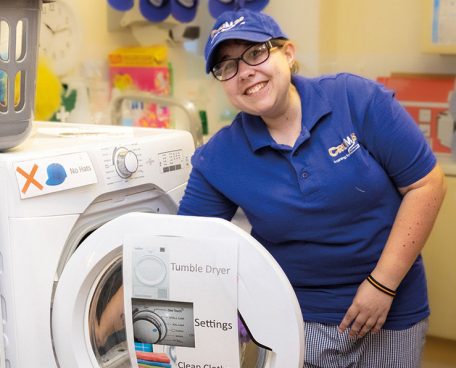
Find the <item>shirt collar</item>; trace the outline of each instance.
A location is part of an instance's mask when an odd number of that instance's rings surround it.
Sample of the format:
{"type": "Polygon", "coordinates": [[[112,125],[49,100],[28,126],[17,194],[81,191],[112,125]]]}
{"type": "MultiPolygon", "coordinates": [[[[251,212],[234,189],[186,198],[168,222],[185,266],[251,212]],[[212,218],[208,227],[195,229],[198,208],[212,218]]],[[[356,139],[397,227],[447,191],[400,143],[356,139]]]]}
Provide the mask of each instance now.
{"type": "MultiPolygon", "coordinates": [[[[318,84],[317,80],[306,78],[299,76],[292,76],[292,82],[296,87],[301,99],[302,109],[302,130],[301,135],[309,136],[308,133],[323,116],[331,112],[332,108],[326,96],[318,84]]],[[[256,151],[264,147],[271,146],[277,146],[270,134],[263,120],[258,116],[251,115],[246,113],[241,113],[240,116],[242,120],[242,126],[252,150],[256,151]]]]}

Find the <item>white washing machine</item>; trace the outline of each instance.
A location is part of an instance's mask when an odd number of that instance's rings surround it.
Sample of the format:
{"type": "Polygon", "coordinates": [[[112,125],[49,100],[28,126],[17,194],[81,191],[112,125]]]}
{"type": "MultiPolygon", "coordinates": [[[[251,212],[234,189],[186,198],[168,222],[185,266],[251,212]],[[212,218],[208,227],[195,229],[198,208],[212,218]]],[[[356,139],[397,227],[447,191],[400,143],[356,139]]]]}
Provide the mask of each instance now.
{"type": "MultiPolygon", "coordinates": [[[[158,346],[172,360],[160,366],[176,368],[198,367],[197,363],[176,360],[176,349],[192,349],[191,340],[201,352],[205,349],[198,337],[198,328],[214,322],[195,319],[201,309],[196,301],[171,299],[188,277],[179,280],[177,260],[186,253],[175,251],[182,241],[191,249],[199,249],[199,244],[221,238],[220,247],[205,253],[222,254],[229,244],[236,244],[235,281],[236,308],[249,336],[238,345],[237,360],[231,367],[301,367],[303,363],[303,323],[298,303],[288,280],[270,255],[249,235],[229,222],[217,219],[174,216],[190,171],[190,158],[194,150],[192,136],[186,131],[110,126],[73,125],[38,122],[34,124],[30,138],[17,148],[0,154],[0,284],[3,339],[0,339],[0,367],[24,368],[29,366],[70,368],[83,367],[136,367],[135,348],[141,337],[153,336],[155,343],[173,340],[164,332],[179,315],[161,314],[158,322],[145,316],[151,310],[150,299],[171,303],[174,311],[181,311],[190,330],[183,346],[164,345],[158,346]],[[96,333],[100,318],[120,294],[117,306],[121,308],[121,320],[108,319],[113,332],[100,342],[96,333]],[[144,236],[148,243],[159,237],[160,242],[178,242],[178,245],[155,245],[133,251],[137,245],[129,246],[125,236],[144,236]],[[132,249],[127,292],[116,292],[124,289],[123,262],[126,248],[132,249]],[[128,302],[143,294],[152,298],[136,298],[133,306],[128,302]],[[159,327],[161,331],[148,331],[148,325],[159,327]],[[172,259],[166,251],[173,251],[172,259]]],[[[206,364],[205,368],[216,368],[216,362],[206,364]]],[[[220,270],[210,268],[211,273],[224,273],[220,270]]],[[[214,288],[203,293],[209,296],[214,288]]]]}

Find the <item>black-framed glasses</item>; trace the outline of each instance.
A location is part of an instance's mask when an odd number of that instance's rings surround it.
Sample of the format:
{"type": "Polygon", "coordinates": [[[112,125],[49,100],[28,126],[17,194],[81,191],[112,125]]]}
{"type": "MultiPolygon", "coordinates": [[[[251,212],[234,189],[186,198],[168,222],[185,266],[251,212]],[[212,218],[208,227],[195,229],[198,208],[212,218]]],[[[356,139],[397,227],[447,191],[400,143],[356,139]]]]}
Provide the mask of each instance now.
{"type": "Polygon", "coordinates": [[[220,81],[226,81],[233,78],[238,73],[239,63],[241,60],[251,66],[256,66],[261,64],[268,60],[271,50],[281,47],[275,45],[270,41],[266,41],[268,42],[254,44],[245,49],[239,57],[226,59],[215,64],[211,69],[211,71],[215,78],[220,81]]]}

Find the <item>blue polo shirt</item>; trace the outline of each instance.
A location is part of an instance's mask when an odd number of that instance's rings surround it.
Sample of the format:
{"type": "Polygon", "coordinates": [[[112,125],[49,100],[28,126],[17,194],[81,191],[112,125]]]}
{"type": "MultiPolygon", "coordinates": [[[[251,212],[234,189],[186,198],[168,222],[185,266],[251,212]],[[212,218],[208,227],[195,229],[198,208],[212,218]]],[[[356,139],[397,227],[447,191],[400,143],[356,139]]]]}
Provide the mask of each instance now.
{"type": "MultiPolygon", "coordinates": [[[[350,305],[359,285],[373,270],[385,245],[401,201],[401,195],[396,188],[408,186],[428,174],[437,163],[423,135],[413,120],[394,98],[394,94],[375,82],[349,73],[310,79],[294,75],[292,82],[298,90],[302,104],[302,131],[293,147],[278,144],[273,140],[261,118],[244,113],[238,114],[231,125],[222,129],[205,145],[197,149],[192,159],[193,169],[178,212],[183,215],[212,216],[230,219],[240,205],[252,225],[252,235],[274,256],[285,272],[294,288],[302,309],[304,320],[333,324],[339,324],[350,305]]],[[[400,285],[384,328],[389,329],[405,329],[429,315],[425,276],[422,259],[420,255],[400,285]]]]}

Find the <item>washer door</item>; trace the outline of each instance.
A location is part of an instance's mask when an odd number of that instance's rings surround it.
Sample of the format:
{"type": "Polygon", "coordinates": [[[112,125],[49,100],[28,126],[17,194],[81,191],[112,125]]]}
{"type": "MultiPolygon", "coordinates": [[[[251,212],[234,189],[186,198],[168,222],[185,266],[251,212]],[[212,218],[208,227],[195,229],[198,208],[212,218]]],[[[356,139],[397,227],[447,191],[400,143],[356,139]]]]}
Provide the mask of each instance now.
{"type": "MultiPolygon", "coordinates": [[[[140,234],[182,237],[191,242],[203,237],[233,240],[239,245],[238,256],[238,311],[241,316],[239,326],[240,367],[250,368],[271,367],[279,368],[283,367],[298,368],[303,366],[304,348],[303,323],[300,308],[293,290],[283,272],[275,261],[255,239],[228,221],[211,218],[135,213],[129,213],[107,223],[95,231],[82,242],[64,268],[55,290],[52,313],[52,330],[55,353],[59,366],[67,368],[94,367],[136,367],[136,362],[130,362],[124,318],[124,302],[122,278],[122,244],[125,234],[140,234]],[[111,333],[105,335],[99,328],[108,325],[111,333]],[[119,308],[107,308],[108,303],[119,308]],[[111,323],[99,323],[103,318],[111,323]]],[[[133,319],[135,334],[143,333],[144,340],[160,339],[166,332],[166,326],[157,318],[137,314],[133,319]]],[[[157,262],[157,270],[151,274],[155,283],[164,276],[157,262]]],[[[168,356],[174,356],[170,350],[168,356]]]]}

